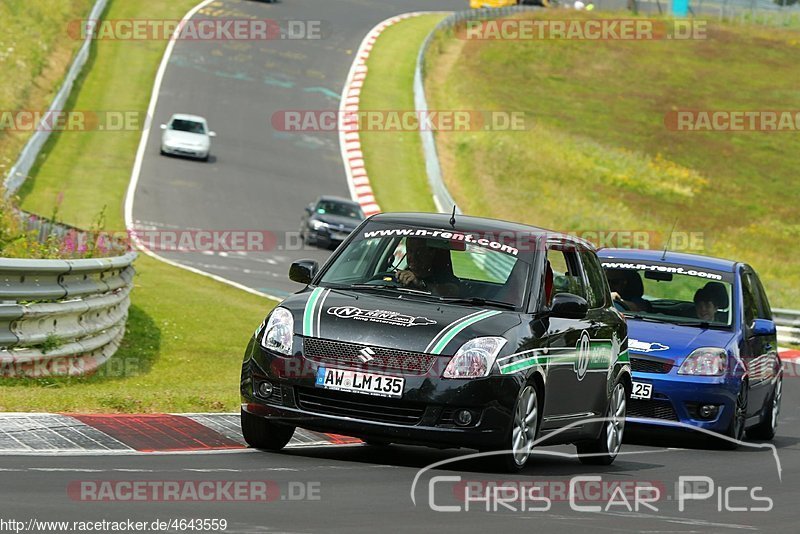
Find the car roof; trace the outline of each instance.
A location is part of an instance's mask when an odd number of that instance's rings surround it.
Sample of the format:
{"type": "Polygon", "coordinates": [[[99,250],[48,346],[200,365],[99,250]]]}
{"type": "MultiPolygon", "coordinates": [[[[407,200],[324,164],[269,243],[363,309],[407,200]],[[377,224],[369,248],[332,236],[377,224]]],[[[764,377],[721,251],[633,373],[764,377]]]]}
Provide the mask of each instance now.
{"type": "Polygon", "coordinates": [[[321,195],[317,200],[317,202],[324,201],[338,202],[343,204],[360,206],[359,203],[349,199],[341,197],[328,195],[321,195]]]}
{"type": "Polygon", "coordinates": [[[603,248],[598,251],[598,255],[602,258],[630,260],[638,260],[657,263],[666,263],[696,267],[721,271],[734,272],[738,263],[734,261],[709,256],[678,252],[657,250],[630,249],[610,248],[603,248]]]}
{"type": "Polygon", "coordinates": [[[185,114],[181,113],[173,114],[170,120],[184,120],[205,123],[208,121],[203,117],[198,115],[185,114]]]}
{"type": "MultiPolygon", "coordinates": [[[[556,237],[579,243],[591,250],[596,250],[592,244],[578,237],[542,228],[516,222],[457,214],[455,217],[456,223],[452,230],[486,233],[509,231],[525,235],[530,234],[545,237],[556,237]]],[[[370,220],[383,223],[392,223],[402,225],[431,226],[443,228],[450,228],[450,214],[442,213],[410,213],[382,213],[372,216],[370,220]]]]}

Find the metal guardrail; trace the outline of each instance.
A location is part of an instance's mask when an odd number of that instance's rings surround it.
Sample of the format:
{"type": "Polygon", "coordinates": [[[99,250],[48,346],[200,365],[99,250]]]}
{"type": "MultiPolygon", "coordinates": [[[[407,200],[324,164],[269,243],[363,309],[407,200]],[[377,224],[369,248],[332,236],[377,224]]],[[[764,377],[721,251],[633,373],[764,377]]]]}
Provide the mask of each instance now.
{"type": "Polygon", "coordinates": [[[0,258],[0,376],[18,376],[81,375],[93,372],[113,355],[124,335],[134,274],[133,263],[138,253],[130,252],[117,257],[69,260],[52,260],[0,258]]]}
{"type": "MultiPolygon", "coordinates": [[[[49,137],[51,132],[48,128],[37,128],[24,147],[16,161],[10,169],[4,180],[5,196],[9,197],[15,193],[27,178],[39,154],[49,137]]],[[[87,32],[87,35],[73,61],[60,89],[54,98],[47,113],[43,117],[43,121],[52,114],[63,110],[74,85],[89,57],[92,40],[92,32],[87,32]]],[[[87,20],[99,20],[106,7],[108,0],[97,0],[87,20]]]]}
{"type": "Polygon", "coordinates": [[[779,344],[800,344],[800,310],[778,309],[773,309],[773,317],[778,329],[778,340],[779,344]]]}

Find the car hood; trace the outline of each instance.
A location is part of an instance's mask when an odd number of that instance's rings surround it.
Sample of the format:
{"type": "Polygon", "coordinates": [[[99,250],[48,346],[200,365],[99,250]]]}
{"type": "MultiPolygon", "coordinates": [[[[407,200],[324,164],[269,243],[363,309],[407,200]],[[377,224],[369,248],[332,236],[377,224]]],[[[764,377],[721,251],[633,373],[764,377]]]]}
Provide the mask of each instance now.
{"type": "Polygon", "coordinates": [[[328,214],[314,214],[312,218],[330,225],[335,228],[342,226],[346,230],[351,231],[357,227],[362,221],[343,216],[328,214]]]}
{"type": "Polygon", "coordinates": [[[296,335],[419,352],[447,355],[453,355],[463,343],[475,337],[486,336],[499,336],[520,323],[519,314],[512,311],[428,302],[415,297],[382,295],[338,289],[310,288],[286,299],[281,305],[292,312],[296,335]]]}
{"type": "Polygon", "coordinates": [[[209,140],[207,135],[175,130],[165,130],[163,136],[163,141],[167,143],[198,145],[208,144],[209,140]]]}
{"type": "Polygon", "coordinates": [[[627,319],[629,340],[628,345],[630,354],[643,355],[647,357],[663,358],[672,360],[679,366],[691,352],[700,347],[714,347],[727,348],[734,335],[731,331],[716,330],[693,327],[653,323],[629,318],[627,319]]]}

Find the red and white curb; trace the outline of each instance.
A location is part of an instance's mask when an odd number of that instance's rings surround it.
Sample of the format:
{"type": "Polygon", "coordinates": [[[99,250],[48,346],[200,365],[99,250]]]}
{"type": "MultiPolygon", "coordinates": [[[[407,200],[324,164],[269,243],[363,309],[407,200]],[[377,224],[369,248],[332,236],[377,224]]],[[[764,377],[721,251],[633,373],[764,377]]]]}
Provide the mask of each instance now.
{"type": "MultiPolygon", "coordinates": [[[[239,414],[214,413],[180,414],[63,414],[41,413],[0,413],[0,454],[22,454],[45,455],[70,454],[106,454],[208,452],[231,451],[246,449],[246,445],[242,437],[239,422],[239,414]]],[[[297,429],[287,448],[359,444],[361,440],[332,434],[324,434],[297,429]]]]}
{"type": "Polygon", "coordinates": [[[378,38],[387,28],[403,20],[429,14],[425,12],[413,12],[389,18],[380,23],[369,32],[360,45],[345,83],[340,103],[340,121],[339,128],[340,146],[351,198],[359,203],[366,216],[380,213],[381,209],[376,201],[365,166],[360,137],[356,112],[360,110],[360,96],[368,71],[367,61],[378,38]]]}
{"type": "Polygon", "coordinates": [[[800,364],[800,350],[791,349],[779,348],[779,354],[782,361],[800,364]]]}

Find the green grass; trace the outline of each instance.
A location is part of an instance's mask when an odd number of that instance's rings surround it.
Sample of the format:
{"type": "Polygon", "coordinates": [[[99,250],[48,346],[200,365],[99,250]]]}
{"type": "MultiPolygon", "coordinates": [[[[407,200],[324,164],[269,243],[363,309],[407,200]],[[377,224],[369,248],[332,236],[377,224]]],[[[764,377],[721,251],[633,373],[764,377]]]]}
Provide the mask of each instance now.
{"type": "MultiPolygon", "coordinates": [[[[4,0],[0,5],[0,18],[3,30],[0,36],[0,68],[4,74],[0,82],[0,111],[45,110],[60,87],[71,61],[81,42],[70,37],[66,30],[70,22],[88,16],[94,0],[4,0]]],[[[0,130],[0,175],[4,176],[32,132],[0,130]]]]}
{"type": "MultiPolygon", "coordinates": [[[[451,37],[437,41],[427,59],[427,86],[430,109],[493,110],[525,113],[528,127],[523,131],[437,133],[437,146],[447,185],[465,213],[520,221],[563,231],[627,230],[652,232],[651,248],[659,248],[677,218],[677,232],[702,232],[703,248],[695,251],[749,262],[760,272],[775,307],[797,308],[800,300],[800,257],[795,250],[800,231],[800,182],[795,178],[800,162],[800,137],[797,132],[763,133],[674,132],[664,126],[665,113],[677,109],[748,110],[800,110],[800,71],[795,67],[800,47],[800,33],[793,30],[710,23],[706,41],[621,42],[617,41],[468,41],[451,37]]],[[[415,34],[403,22],[381,37],[375,50],[408,47],[415,34]]],[[[396,179],[383,164],[369,174],[375,184],[396,179]]],[[[411,94],[412,86],[401,72],[396,74],[398,92],[411,94]]],[[[426,209],[411,197],[402,209],[426,209]]],[[[557,18],[607,15],[563,12],[557,18]]],[[[396,146],[390,138],[373,135],[371,141],[396,146]]],[[[377,186],[378,202],[387,203],[381,186],[377,186]]],[[[394,57],[390,66],[405,65],[403,57],[394,57]]],[[[365,99],[375,98],[367,80],[365,99]]],[[[366,147],[376,153],[386,148],[366,147]]],[[[549,12],[531,16],[556,16],[549,12]]]]}
{"type": "MultiPolygon", "coordinates": [[[[125,340],[116,355],[96,376],[76,379],[1,380],[0,410],[15,411],[118,412],[195,411],[231,411],[238,406],[238,385],[241,360],[248,338],[275,303],[141,255],[136,263],[137,272],[125,340]]],[[[23,206],[29,210],[50,214],[59,193],[64,193],[59,213],[64,222],[86,227],[106,204],[109,229],[123,228],[122,203],[141,132],[91,133],[69,133],[53,136],[45,157],[38,166],[34,178],[26,186],[23,206]]],[[[102,41],[95,46],[90,71],[81,84],[80,93],[72,98],[73,109],[146,111],[154,77],[166,44],[162,41],[127,42],[102,41]]],[[[157,3],[146,0],[113,0],[107,15],[108,19],[181,18],[197,1],[189,0],[157,3]]]]}
{"type": "MultiPolygon", "coordinates": [[[[425,164],[418,132],[363,131],[360,136],[365,159],[365,165],[374,192],[383,211],[435,211],[425,171],[425,164]]],[[[362,90],[360,105],[361,111],[411,111],[415,110],[413,91],[414,68],[420,44],[425,37],[443,17],[442,15],[425,15],[404,21],[387,29],[377,42],[367,62],[368,74],[362,90]]]]}

